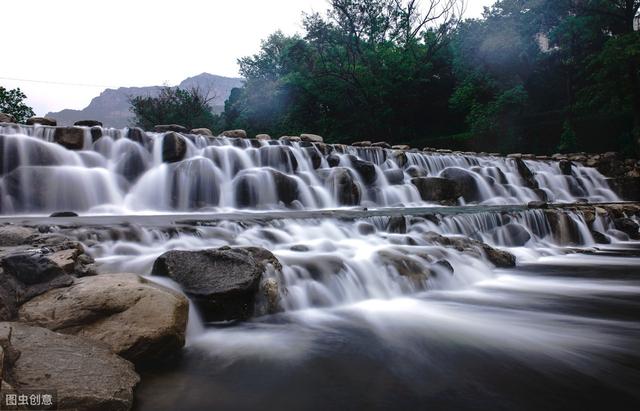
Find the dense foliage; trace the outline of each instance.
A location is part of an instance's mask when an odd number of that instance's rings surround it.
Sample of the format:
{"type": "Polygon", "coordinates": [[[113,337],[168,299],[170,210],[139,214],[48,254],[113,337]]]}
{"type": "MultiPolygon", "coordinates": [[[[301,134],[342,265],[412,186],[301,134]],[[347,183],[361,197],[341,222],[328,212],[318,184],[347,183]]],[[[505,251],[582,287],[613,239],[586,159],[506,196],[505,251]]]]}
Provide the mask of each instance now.
{"type": "Polygon", "coordinates": [[[7,89],[1,86],[0,87],[0,113],[4,113],[12,115],[16,120],[16,121],[21,123],[26,121],[29,118],[35,115],[34,110],[23,102],[26,98],[26,96],[19,88],[13,89],[7,89]]]}
{"type": "Polygon", "coordinates": [[[332,141],[348,142],[362,139],[479,150],[527,151],[636,149],[640,130],[640,33],[633,30],[640,0],[500,0],[485,11],[482,19],[461,20],[463,0],[331,0],[328,13],[304,15],[304,36],[289,36],[276,32],[264,40],[259,53],[239,60],[241,73],[246,79],[245,87],[233,90],[220,120],[225,128],[245,128],[251,133],[266,132],[276,136],[304,132],[320,133],[332,141]]]}
{"type": "Polygon", "coordinates": [[[217,117],[213,114],[210,102],[212,98],[208,94],[197,89],[183,89],[171,87],[163,87],[157,96],[137,96],[130,99],[131,109],[134,115],[134,125],[150,131],[155,125],[166,124],[179,124],[189,128],[196,128],[200,127],[215,128],[217,117]]]}

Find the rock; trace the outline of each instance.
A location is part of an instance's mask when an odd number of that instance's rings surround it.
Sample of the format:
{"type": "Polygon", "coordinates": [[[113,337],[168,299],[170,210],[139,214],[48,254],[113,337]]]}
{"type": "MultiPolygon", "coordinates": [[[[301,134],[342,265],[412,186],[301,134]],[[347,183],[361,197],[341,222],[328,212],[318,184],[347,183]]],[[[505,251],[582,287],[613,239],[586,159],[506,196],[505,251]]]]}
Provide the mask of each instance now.
{"type": "Polygon", "coordinates": [[[338,155],[334,154],[329,154],[326,159],[330,167],[335,167],[339,166],[340,162],[340,158],[338,155]]]}
{"type": "Polygon", "coordinates": [[[298,184],[296,179],[283,173],[274,170],[270,170],[272,175],[279,201],[282,201],[285,205],[289,205],[299,198],[299,191],[298,184]]]}
{"type": "Polygon", "coordinates": [[[640,226],[634,220],[624,217],[626,218],[617,218],[613,220],[615,228],[620,231],[624,232],[626,234],[632,239],[636,240],[640,239],[640,226]]]}
{"type": "Polygon", "coordinates": [[[15,117],[13,115],[5,113],[1,113],[0,111],[0,123],[15,123],[16,121],[15,117]]]}
{"type": "Polygon", "coordinates": [[[213,136],[213,134],[211,130],[207,128],[195,128],[190,131],[191,134],[201,135],[208,136],[213,136]]]}
{"type": "Polygon", "coordinates": [[[377,177],[375,166],[374,164],[368,161],[362,160],[350,154],[349,158],[352,166],[358,173],[361,177],[363,182],[367,185],[371,185],[376,181],[377,177]]]}
{"type": "Polygon", "coordinates": [[[50,217],[54,218],[61,217],[78,217],[78,215],[76,212],[70,211],[59,211],[51,214],[50,213],[50,217]]]}
{"type": "Polygon", "coordinates": [[[256,140],[263,141],[268,141],[272,140],[271,136],[267,134],[257,134],[255,137],[256,140]]]}
{"type": "Polygon", "coordinates": [[[454,203],[460,195],[458,191],[458,187],[455,181],[446,178],[436,177],[418,177],[411,180],[411,181],[417,188],[423,201],[434,202],[441,202],[454,203]]]}
{"type": "Polygon", "coordinates": [[[562,174],[567,175],[571,175],[572,173],[572,168],[573,164],[571,161],[565,160],[560,160],[558,164],[559,169],[561,170],[562,174]]]}
{"type": "Polygon", "coordinates": [[[409,166],[406,170],[406,171],[408,175],[414,178],[422,177],[426,177],[428,175],[427,171],[423,168],[418,166],[412,165],[413,166],[409,166]]]}
{"type": "Polygon", "coordinates": [[[544,209],[548,208],[548,203],[544,201],[530,201],[527,205],[528,208],[531,209],[544,209]]]}
{"type": "Polygon", "coordinates": [[[392,147],[389,143],[385,142],[376,142],[371,144],[372,147],[375,147],[387,149],[391,149],[392,147]]]}
{"type": "MultiPolygon", "coordinates": [[[[183,289],[203,311],[206,320],[223,320],[246,319],[253,315],[258,287],[266,268],[263,261],[256,261],[255,252],[244,248],[224,248],[193,251],[169,251],[160,256],[155,262],[153,268],[154,274],[170,277],[181,285],[183,289]]],[[[266,253],[271,254],[267,250],[262,250],[266,253]]]]}
{"type": "Polygon", "coordinates": [[[282,145],[268,145],[259,148],[260,165],[264,167],[271,167],[278,170],[286,172],[293,172],[297,171],[299,165],[291,147],[282,145]]]}
{"type": "Polygon", "coordinates": [[[170,124],[166,125],[155,125],[154,127],[154,131],[159,133],[170,132],[184,133],[188,133],[188,129],[185,127],[181,125],[173,124],[170,124]]]}
{"type": "MultiPolygon", "coordinates": [[[[15,278],[24,284],[29,285],[39,284],[49,282],[57,277],[61,277],[65,275],[65,269],[58,264],[60,261],[59,257],[49,258],[55,254],[45,254],[42,250],[36,249],[35,250],[19,251],[6,256],[2,260],[2,264],[5,274],[15,278]]],[[[69,257],[68,252],[79,254],[79,250],[61,250],[65,253],[64,262],[69,257]]]]}
{"type": "Polygon", "coordinates": [[[372,142],[370,141],[358,141],[360,142],[356,142],[352,143],[352,146],[357,147],[367,147],[371,146],[372,142]]]}
{"type": "Polygon", "coordinates": [[[168,132],[164,136],[162,144],[162,157],[164,162],[171,163],[181,161],[185,157],[187,149],[187,144],[185,139],[182,135],[175,132],[168,132]]]}
{"type": "Polygon", "coordinates": [[[613,191],[624,200],[629,201],[640,201],[640,177],[616,177],[618,178],[609,179],[608,181],[613,191]]]}
{"type": "Polygon", "coordinates": [[[611,240],[604,234],[598,231],[592,230],[591,233],[596,243],[601,244],[610,244],[611,240]]]}
{"type": "Polygon", "coordinates": [[[337,201],[340,206],[352,206],[360,204],[361,198],[361,194],[359,186],[355,183],[353,174],[349,169],[342,167],[335,167],[331,169],[326,185],[334,194],[337,201]]]}
{"type": "Polygon", "coordinates": [[[452,274],[454,273],[454,269],[450,262],[449,261],[442,259],[444,260],[439,260],[434,263],[433,266],[437,267],[444,271],[449,272],[447,273],[452,274]]]}
{"type": "Polygon", "coordinates": [[[28,119],[27,118],[26,124],[29,125],[34,125],[36,124],[48,126],[56,126],[57,124],[56,120],[51,118],[45,117],[39,117],[35,116],[28,119]]]}
{"type": "Polygon", "coordinates": [[[432,273],[428,266],[422,261],[414,257],[406,255],[400,252],[393,250],[383,250],[378,252],[378,255],[382,261],[383,264],[393,267],[401,276],[410,278],[416,282],[423,281],[429,278],[432,273]]]}
{"type": "Polygon", "coordinates": [[[83,149],[84,145],[84,129],[77,127],[59,127],[55,129],[54,136],[54,141],[68,149],[73,150],[79,150],[83,149]]]}
{"type": "Polygon", "coordinates": [[[313,169],[317,169],[321,167],[322,161],[322,157],[318,150],[314,147],[305,147],[301,149],[307,154],[307,156],[311,163],[313,169]]]}
{"type": "Polygon", "coordinates": [[[0,323],[0,328],[11,329],[11,344],[20,354],[10,370],[11,384],[16,390],[39,390],[46,389],[55,391],[57,400],[56,409],[75,410],[105,410],[122,411],[131,409],[133,401],[133,389],[140,380],[132,364],[113,353],[107,347],[76,336],[59,334],[46,329],[17,323],[0,323]]]}
{"type": "Polygon", "coordinates": [[[387,232],[392,233],[405,234],[407,231],[407,227],[406,220],[404,216],[391,216],[386,226],[387,232]]]}
{"type": "Polygon", "coordinates": [[[393,145],[391,148],[395,150],[400,150],[407,151],[411,149],[412,148],[408,145],[393,145]]]}
{"type": "Polygon", "coordinates": [[[177,292],[159,285],[134,274],[104,274],[99,276],[79,278],[69,287],[55,289],[36,297],[22,305],[19,310],[19,321],[43,327],[60,333],[77,335],[105,343],[116,353],[135,363],[145,363],[162,360],[172,356],[184,346],[188,312],[188,301],[184,296],[177,292]]]}
{"type": "Polygon", "coordinates": [[[377,230],[376,231],[376,227],[372,224],[365,222],[360,222],[356,224],[356,228],[358,232],[362,235],[368,235],[375,234],[377,230]]]}
{"type": "Polygon", "coordinates": [[[34,229],[28,227],[18,226],[10,224],[0,225],[0,247],[12,247],[17,246],[28,243],[30,238],[39,235],[34,229]]]}
{"type": "Polygon", "coordinates": [[[479,189],[473,174],[467,170],[455,167],[448,167],[441,172],[439,176],[442,178],[448,179],[454,181],[457,187],[456,193],[464,198],[466,202],[475,201],[483,200],[481,198],[479,189]]]}
{"type": "MultiPolygon", "coordinates": [[[[244,173],[236,178],[234,182],[235,192],[235,198],[237,207],[244,208],[257,207],[260,200],[258,193],[262,190],[264,185],[270,183],[264,179],[269,177],[260,174],[244,173]]],[[[297,180],[293,177],[272,169],[265,169],[263,173],[269,173],[273,183],[278,200],[288,206],[299,199],[300,194],[297,180]]]]}
{"type": "Polygon", "coordinates": [[[138,143],[142,145],[146,145],[151,142],[151,137],[147,136],[146,132],[140,128],[136,127],[135,128],[131,128],[127,129],[126,138],[127,138],[138,143]]]}
{"type": "Polygon", "coordinates": [[[247,134],[245,130],[239,129],[235,129],[237,130],[228,130],[221,132],[221,136],[232,138],[247,138],[247,134]]]}
{"type": "Polygon", "coordinates": [[[103,123],[99,121],[93,120],[79,120],[81,121],[77,121],[73,124],[76,126],[95,127],[102,127],[103,123]]]}
{"type": "Polygon", "coordinates": [[[533,191],[538,197],[540,202],[547,202],[549,197],[546,191],[542,189],[536,188],[537,189],[533,189],[533,191]]]}
{"type": "Polygon", "coordinates": [[[91,140],[93,144],[103,136],[103,132],[101,127],[95,126],[90,128],[91,140]]]}
{"type": "Polygon", "coordinates": [[[521,158],[515,158],[515,163],[518,171],[520,175],[524,181],[526,187],[533,189],[539,188],[537,182],[533,173],[526,164],[521,158]]]}
{"type": "Polygon", "coordinates": [[[319,143],[323,143],[324,141],[323,137],[313,134],[301,134],[300,137],[301,141],[312,142],[319,143]]]}
{"type": "Polygon", "coordinates": [[[560,210],[554,209],[546,209],[544,212],[552,232],[556,240],[561,244],[576,244],[580,242],[581,235],[579,229],[573,220],[560,210]]]}
{"type": "Polygon", "coordinates": [[[296,142],[300,142],[302,141],[300,137],[296,136],[281,136],[279,139],[279,141],[285,142],[285,144],[292,145],[289,143],[296,142]]]}
{"type": "Polygon", "coordinates": [[[455,236],[447,237],[431,232],[425,233],[425,240],[445,246],[454,248],[459,251],[468,253],[479,256],[484,255],[491,263],[500,268],[505,268],[514,267],[516,263],[516,259],[514,255],[506,251],[497,249],[479,241],[464,237],[459,237],[455,236]]]}
{"type": "Polygon", "coordinates": [[[404,182],[404,173],[402,169],[389,169],[383,171],[388,183],[392,185],[402,185],[404,182]]]}

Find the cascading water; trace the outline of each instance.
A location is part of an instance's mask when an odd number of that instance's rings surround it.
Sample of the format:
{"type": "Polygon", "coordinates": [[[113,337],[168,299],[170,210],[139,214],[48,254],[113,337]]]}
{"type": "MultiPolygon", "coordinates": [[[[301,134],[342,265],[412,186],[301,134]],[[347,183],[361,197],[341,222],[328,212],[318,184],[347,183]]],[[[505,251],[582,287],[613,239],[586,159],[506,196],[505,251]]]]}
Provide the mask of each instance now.
{"type": "Polygon", "coordinates": [[[26,213],[49,213],[62,210],[71,210],[88,214],[184,211],[227,209],[322,209],[346,206],[416,206],[428,204],[414,180],[426,177],[452,177],[464,188],[457,201],[485,204],[521,204],[540,199],[557,202],[590,201],[615,201],[619,198],[610,190],[604,177],[594,169],[575,165],[570,175],[563,175],[557,162],[521,160],[497,157],[400,151],[375,147],[352,147],[276,140],[266,141],[188,135],[183,140],[186,146],[181,160],[169,163],[162,160],[166,134],[147,133],[148,140],[135,141],[126,137],[128,130],[103,129],[101,137],[93,141],[90,129],[84,128],[83,150],[69,151],[53,142],[53,128],[0,126],[0,152],[2,176],[2,209],[5,214],[26,213]],[[526,180],[528,171],[535,174],[535,181],[526,180]]]}
{"type": "Polygon", "coordinates": [[[632,409],[640,403],[639,308],[640,249],[606,212],[580,210],[492,211],[488,205],[525,204],[536,199],[559,203],[619,201],[599,171],[573,163],[569,173],[554,161],[318,144],[295,141],[272,141],[186,136],[182,154],[169,153],[171,134],[150,133],[134,140],[128,130],[103,129],[97,139],[85,128],[81,150],[70,151],[56,143],[53,128],[0,125],[1,203],[3,215],[41,215],[68,209],[83,214],[127,214],[130,224],[101,227],[58,223],[53,219],[41,219],[43,225],[79,238],[104,272],[134,272],[173,288],[178,284],[151,275],[155,258],[169,250],[197,250],[229,246],[257,246],[272,251],[283,268],[267,272],[279,287],[282,311],[241,323],[200,323],[192,305],[187,347],[178,367],[165,372],[144,374],[138,393],[138,409],[311,409],[549,409],[588,408],[604,398],[612,409],[632,409]],[[478,203],[475,213],[445,215],[367,216],[365,208],[432,206],[478,203]],[[196,211],[214,214],[229,210],[247,218],[173,225],[172,214],[196,211]],[[305,211],[360,206],[360,218],[306,217],[305,211]],[[302,210],[301,217],[269,220],[256,210],[302,210]],[[169,214],[165,225],[142,225],[142,214],[169,214]],[[496,269],[505,250],[517,257],[517,267],[496,269]],[[450,180],[456,183],[455,197],[445,184],[450,180]]]}

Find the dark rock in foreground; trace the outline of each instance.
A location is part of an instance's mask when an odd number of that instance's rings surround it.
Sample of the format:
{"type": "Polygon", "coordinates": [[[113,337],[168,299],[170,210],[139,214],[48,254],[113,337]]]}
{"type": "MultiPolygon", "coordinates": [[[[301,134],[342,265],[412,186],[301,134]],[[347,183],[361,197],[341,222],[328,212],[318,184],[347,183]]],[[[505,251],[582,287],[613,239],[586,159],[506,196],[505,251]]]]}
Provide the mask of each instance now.
{"type": "Polygon", "coordinates": [[[193,251],[169,251],[160,256],[155,262],[153,268],[153,274],[170,277],[181,285],[183,289],[199,306],[208,320],[223,320],[246,319],[253,315],[255,306],[257,292],[267,264],[279,265],[276,258],[268,251],[257,247],[245,248],[224,248],[193,251]]]}

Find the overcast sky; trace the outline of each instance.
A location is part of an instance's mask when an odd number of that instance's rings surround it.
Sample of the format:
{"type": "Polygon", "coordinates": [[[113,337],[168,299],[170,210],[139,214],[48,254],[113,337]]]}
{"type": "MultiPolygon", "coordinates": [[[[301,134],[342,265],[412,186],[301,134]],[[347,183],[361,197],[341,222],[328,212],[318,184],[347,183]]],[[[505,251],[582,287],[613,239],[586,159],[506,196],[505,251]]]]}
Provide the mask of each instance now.
{"type": "MultiPolygon", "coordinates": [[[[9,88],[19,87],[28,95],[28,102],[39,115],[65,108],[82,109],[105,88],[115,88],[123,86],[175,85],[186,78],[204,72],[228,76],[238,76],[237,58],[257,52],[261,39],[279,28],[289,35],[301,31],[301,13],[313,11],[324,12],[327,7],[327,0],[234,0],[214,1],[192,0],[111,0],[102,2],[83,0],[10,0],[2,2],[2,30],[8,43],[14,50],[10,55],[5,52],[0,67],[0,85],[9,88]],[[10,80],[5,78],[41,81],[45,83],[10,80]],[[50,82],[82,84],[83,86],[67,84],[49,84],[50,82]]],[[[469,0],[467,18],[480,16],[483,6],[491,4],[495,0],[469,0]]]]}

